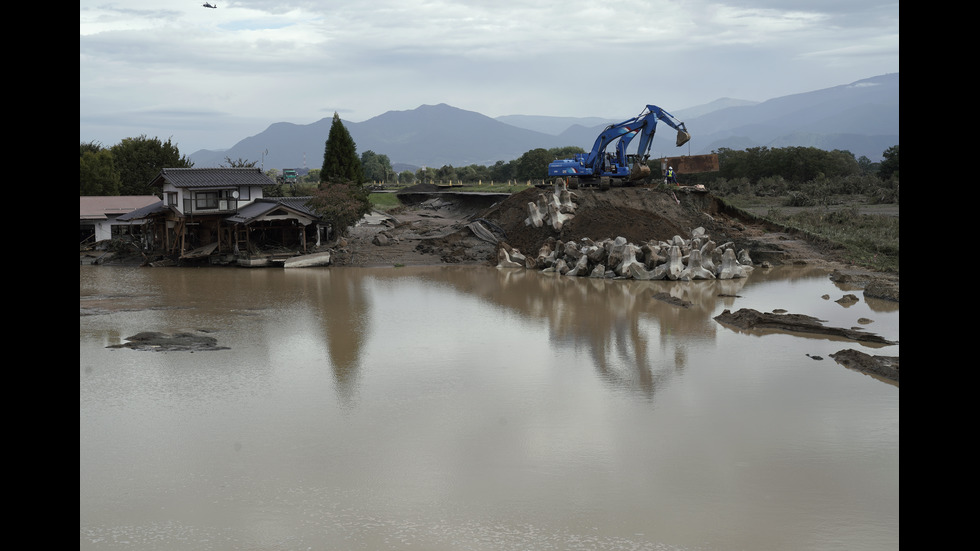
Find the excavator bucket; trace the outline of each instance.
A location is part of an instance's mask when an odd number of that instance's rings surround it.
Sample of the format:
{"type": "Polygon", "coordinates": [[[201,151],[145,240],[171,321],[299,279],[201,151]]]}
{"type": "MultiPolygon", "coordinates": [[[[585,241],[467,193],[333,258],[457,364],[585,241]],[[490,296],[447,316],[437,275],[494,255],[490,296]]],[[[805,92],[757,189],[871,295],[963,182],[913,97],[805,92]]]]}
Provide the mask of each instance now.
{"type": "Polygon", "coordinates": [[[676,146],[680,146],[688,142],[691,138],[690,134],[683,130],[678,130],[676,141],[676,146]]]}
{"type": "Polygon", "coordinates": [[[631,181],[640,180],[647,177],[651,174],[651,170],[649,166],[644,163],[635,162],[631,168],[629,178],[627,178],[631,181]]]}

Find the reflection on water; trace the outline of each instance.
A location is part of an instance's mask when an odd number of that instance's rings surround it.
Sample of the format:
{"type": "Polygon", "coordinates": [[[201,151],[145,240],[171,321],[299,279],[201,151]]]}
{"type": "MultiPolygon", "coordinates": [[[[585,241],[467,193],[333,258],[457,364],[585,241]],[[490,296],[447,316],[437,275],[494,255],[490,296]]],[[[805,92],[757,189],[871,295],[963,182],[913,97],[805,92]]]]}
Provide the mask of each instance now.
{"type": "Polygon", "coordinates": [[[748,279],[687,282],[603,280],[478,267],[267,269],[138,269],[82,266],[80,276],[81,549],[308,549],[571,549],[575,548],[692,549],[894,549],[898,543],[898,388],[837,366],[828,355],[846,347],[897,357],[898,345],[872,350],[859,344],[781,334],[753,335],[730,330],[712,320],[724,309],[784,310],[816,316],[832,326],[856,326],[898,341],[898,305],[864,300],[845,306],[835,301],[850,291],[830,282],[825,271],[809,268],[755,270],[748,279]],[[105,348],[141,331],[205,331],[230,350],[202,352],[152,352],[105,348]]]}

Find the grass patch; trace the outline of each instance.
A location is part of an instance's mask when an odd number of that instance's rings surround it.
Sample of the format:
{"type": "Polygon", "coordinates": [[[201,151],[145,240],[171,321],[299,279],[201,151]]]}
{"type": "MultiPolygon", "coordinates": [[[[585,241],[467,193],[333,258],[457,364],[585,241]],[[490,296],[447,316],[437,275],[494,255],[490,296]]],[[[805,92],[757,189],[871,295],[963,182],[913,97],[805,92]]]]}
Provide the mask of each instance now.
{"type": "Polygon", "coordinates": [[[815,235],[837,244],[845,249],[845,259],[856,264],[888,272],[899,272],[899,221],[897,217],[858,213],[856,206],[832,211],[818,210],[808,210],[790,214],[783,214],[777,209],[771,209],[766,218],[782,225],[815,235]]]}
{"type": "Polygon", "coordinates": [[[398,207],[402,206],[395,193],[369,193],[369,199],[373,209],[382,212],[387,212],[398,207]]]}

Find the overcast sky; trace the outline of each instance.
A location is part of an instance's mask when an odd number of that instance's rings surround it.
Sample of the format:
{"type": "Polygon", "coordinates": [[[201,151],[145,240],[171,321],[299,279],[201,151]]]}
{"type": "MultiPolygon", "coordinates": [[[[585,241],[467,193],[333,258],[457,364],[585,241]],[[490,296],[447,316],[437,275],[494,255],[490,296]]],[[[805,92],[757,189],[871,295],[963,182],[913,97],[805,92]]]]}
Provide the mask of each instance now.
{"type": "Polygon", "coordinates": [[[857,80],[899,71],[899,4],[888,0],[626,0],[611,2],[572,0],[324,0],[216,0],[217,10],[203,7],[204,0],[148,0],[140,2],[80,0],[80,141],[112,146],[127,137],[171,138],[185,156],[201,149],[225,149],[279,121],[307,125],[337,112],[346,121],[361,122],[384,113],[441,103],[493,117],[516,114],[629,119],[650,103],[674,112],[725,97],[758,101],[850,83],[857,80]]]}

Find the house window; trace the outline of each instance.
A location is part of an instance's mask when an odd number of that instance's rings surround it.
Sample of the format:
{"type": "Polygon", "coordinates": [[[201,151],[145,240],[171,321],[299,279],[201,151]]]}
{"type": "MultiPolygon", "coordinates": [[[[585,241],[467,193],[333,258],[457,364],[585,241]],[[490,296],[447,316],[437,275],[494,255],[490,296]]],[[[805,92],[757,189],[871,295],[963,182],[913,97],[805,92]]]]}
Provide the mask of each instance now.
{"type": "Polygon", "coordinates": [[[219,193],[220,200],[219,201],[219,210],[237,210],[237,190],[228,189],[226,190],[221,190],[219,193]]]}
{"type": "Polygon", "coordinates": [[[197,192],[195,195],[195,210],[212,210],[218,208],[218,192],[197,192]]]}

